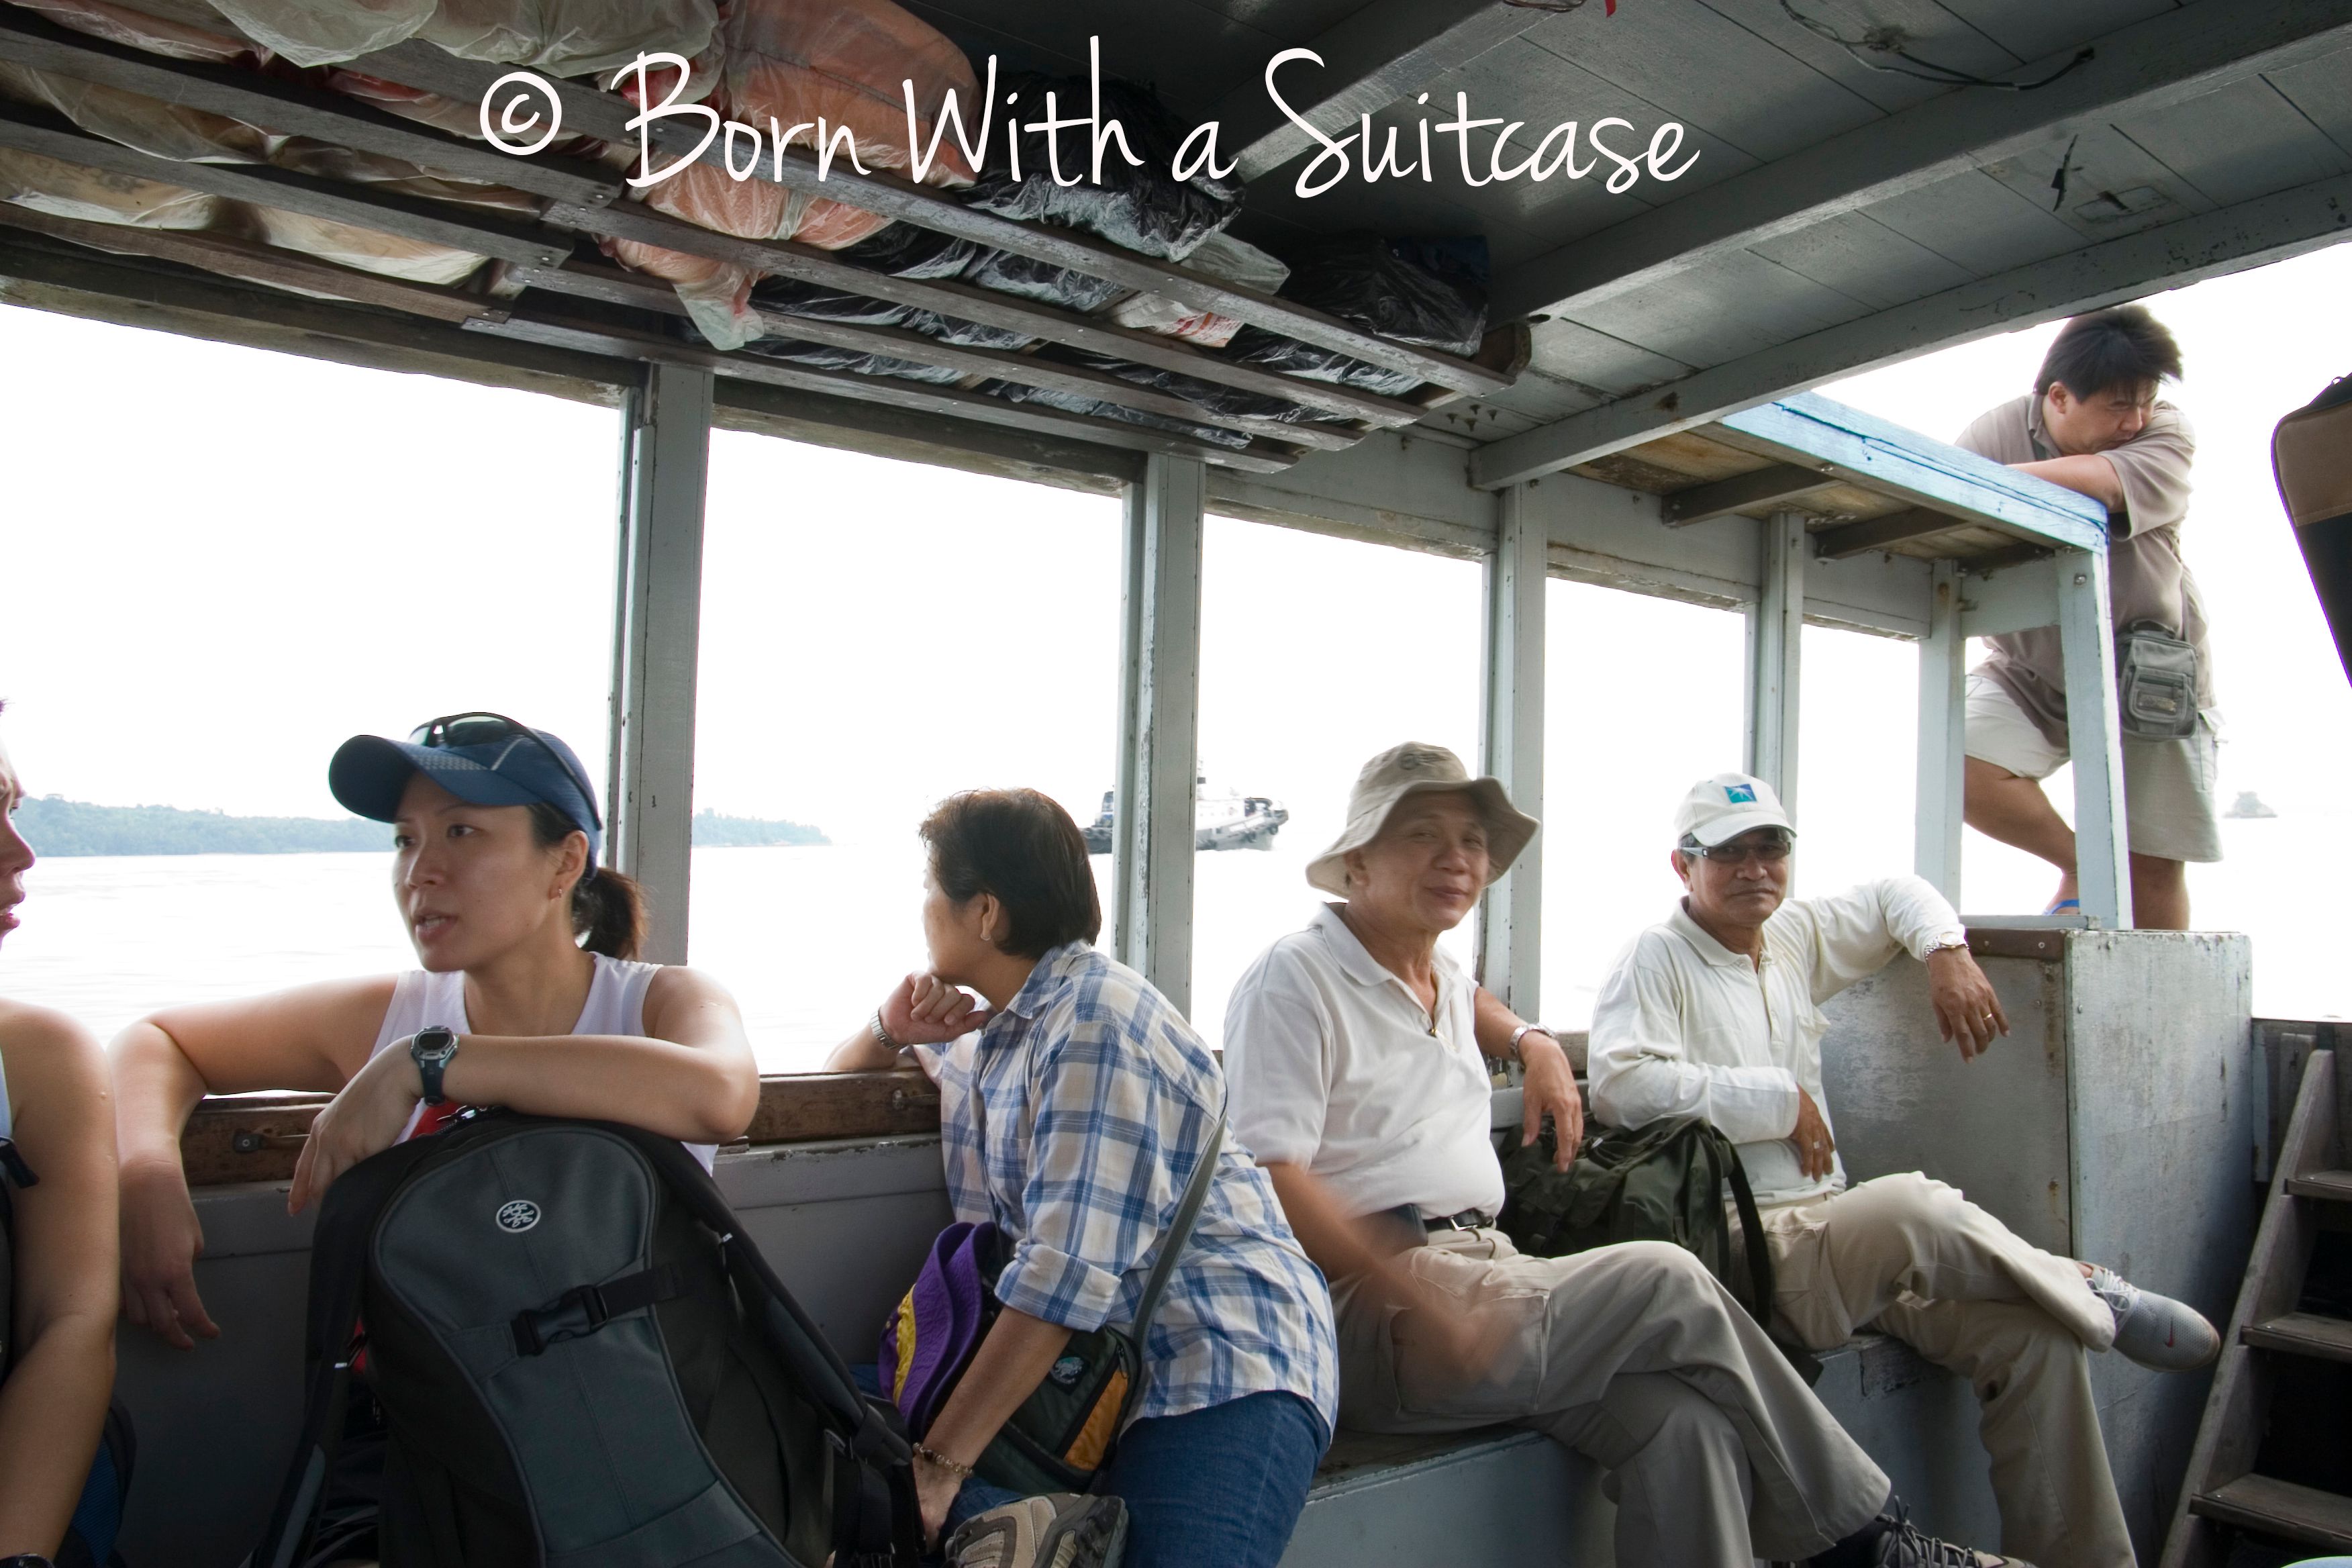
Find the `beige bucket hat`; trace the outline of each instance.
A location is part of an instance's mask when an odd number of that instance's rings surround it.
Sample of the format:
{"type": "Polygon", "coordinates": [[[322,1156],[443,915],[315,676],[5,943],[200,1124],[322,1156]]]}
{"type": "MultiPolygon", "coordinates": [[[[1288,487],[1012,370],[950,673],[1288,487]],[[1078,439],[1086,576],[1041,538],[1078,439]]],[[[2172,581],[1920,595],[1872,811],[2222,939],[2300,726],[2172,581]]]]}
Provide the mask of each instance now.
{"type": "Polygon", "coordinates": [[[1444,747],[1410,741],[1378,754],[1363,766],[1351,793],[1348,822],[1337,840],[1307,866],[1307,879],[1316,889],[1343,899],[1348,897],[1345,855],[1376,838],[1398,803],[1415,793],[1459,792],[1472,796],[1486,822],[1489,839],[1489,885],[1505,872],[1538,831],[1538,821],[1514,807],[1501,782],[1491,776],[1473,779],[1459,758],[1444,747]]]}

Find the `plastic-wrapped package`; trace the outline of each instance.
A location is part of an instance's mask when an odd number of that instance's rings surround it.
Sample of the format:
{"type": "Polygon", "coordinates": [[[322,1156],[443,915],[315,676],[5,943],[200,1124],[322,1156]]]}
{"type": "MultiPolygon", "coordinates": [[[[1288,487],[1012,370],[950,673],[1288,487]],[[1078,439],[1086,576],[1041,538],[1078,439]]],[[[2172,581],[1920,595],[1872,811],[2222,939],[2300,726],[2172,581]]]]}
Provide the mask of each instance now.
{"type": "MultiPolygon", "coordinates": [[[[857,162],[870,171],[907,167],[908,130],[902,82],[911,82],[919,112],[915,132],[928,145],[933,120],[951,89],[964,107],[972,105],[980,89],[961,51],[926,23],[887,0],[735,0],[722,24],[723,66],[711,102],[723,116],[766,131],[771,119],[787,130],[824,120],[829,139],[837,129],[848,130],[857,162]]],[[[748,238],[796,240],[824,248],[848,248],[886,227],[887,217],[793,191],[756,176],[739,181],[710,163],[679,170],[646,191],[647,205],[699,226],[748,238]]],[[[651,247],[625,242],[606,247],[624,263],[677,283],[692,320],[715,347],[737,348],[758,331],[749,303],[751,274],[651,247]]],[[[927,183],[942,186],[969,183],[971,172],[950,134],[926,174],[927,183]]],[[[808,149],[813,132],[803,131],[796,144],[808,149]]]]}
{"type": "Polygon", "coordinates": [[[1318,422],[1325,417],[1315,411],[1287,400],[1066,345],[1055,344],[1040,350],[1039,358],[1096,370],[1192,403],[1211,413],[1232,417],[1251,417],[1290,423],[1318,422]]]}
{"type": "MultiPolygon", "coordinates": [[[[1485,333],[1490,266],[1484,238],[1389,239],[1365,233],[1349,233],[1314,239],[1292,249],[1286,258],[1294,269],[1281,295],[1392,341],[1461,354],[1475,353],[1485,333]]],[[[1419,378],[1252,326],[1236,332],[1227,351],[1231,358],[1305,377],[1398,396],[1420,384],[1419,378]]]]}
{"type": "Polygon", "coordinates": [[[0,61],[0,98],[54,110],[92,134],[158,157],[183,162],[247,163],[266,162],[274,143],[283,139],[236,121],[109,86],[0,61]]]}
{"type": "MultiPolygon", "coordinates": [[[[1121,327],[1186,339],[1209,349],[1227,345],[1243,323],[1234,318],[1191,306],[1163,296],[1139,292],[1112,307],[1109,319],[1121,327]]],[[[1222,232],[1208,236],[1184,261],[1186,268],[1270,295],[1278,292],[1290,273],[1287,265],[1265,251],[1222,232]]]]}
{"type": "Polygon", "coordinates": [[[1200,441],[1233,448],[1246,447],[1251,438],[1243,433],[1214,426],[1202,426],[1068,392],[1001,380],[983,382],[977,391],[1014,403],[1037,405],[1076,414],[1115,419],[1143,426],[1175,433],[1200,441]]]}
{"type": "Polygon", "coordinates": [[[954,346],[997,349],[1013,352],[1024,350],[1039,341],[1034,337],[1006,328],[992,326],[919,309],[909,313],[904,324],[909,329],[954,346]]]}
{"type": "MultiPolygon", "coordinates": [[[[841,258],[891,277],[938,279],[959,276],[980,248],[972,241],[896,222],[868,238],[840,252],[841,258]]],[[[757,308],[782,314],[867,325],[894,326],[904,324],[914,312],[910,307],[892,304],[865,295],[798,279],[772,278],[756,285],[751,300],[757,308]]]]}
{"type": "MultiPolygon", "coordinates": [[[[1101,84],[1100,113],[1106,122],[1116,117],[1140,167],[1121,157],[1117,141],[1106,144],[1100,185],[1092,181],[1092,132],[1086,127],[1066,128],[1059,136],[1063,177],[1077,176],[1079,183],[1066,186],[1055,184],[1045,133],[1024,129],[1020,137],[1020,176],[1013,176],[1007,135],[992,134],[984,167],[965,199],[971,205],[1007,217],[1039,220],[1086,230],[1125,248],[1163,258],[1181,259],[1239,213],[1246,188],[1238,179],[1217,180],[1204,172],[1181,183],[1171,171],[1187,132],[1148,89],[1108,78],[1101,84]]],[[[1062,118],[1087,110],[1092,91],[1087,80],[1022,73],[1000,83],[1001,92],[1018,94],[1014,104],[997,107],[1001,124],[1011,111],[1042,121],[1049,90],[1062,118]]]]}
{"type": "Polygon", "coordinates": [[[715,0],[211,0],[243,33],[290,61],[307,67],[335,64],[419,37],[463,58],[529,67],[556,75],[583,74],[625,63],[648,48],[693,55],[706,47],[717,24],[715,0]]]}
{"type": "Polygon", "coordinates": [[[962,279],[976,286],[1059,307],[1082,314],[1094,312],[1129,290],[1123,286],[1056,265],[992,248],[981,251],[965,269],[962,279]]]}
{"type": "Polygon", "coordinates": [[[220,16],[198,0],[143,0],[136,9],[109,4],[106,0],[11,0],[63,26],[171,58],[217,64],[255,64],[255,50],[249,43],[227,36],[220,27],[220,16]]]}
{"type": "Polygon", "coordinates": [[[925,364],[892,356],[796,340],[771,338],[746,344],[745,353],[823,369],[847,371],[857,374],[887,376],[934,384],[952,384],[961,380],[964,374],[952,369],[925,364]]]}
{"type": "Polygon", "coordinates": [[[361,270],[421,283],[453,286],[466,281],[487,259],[477,254],[273,208],[244,206],[254,237],[281,249],[291,250],[361,270]]]}

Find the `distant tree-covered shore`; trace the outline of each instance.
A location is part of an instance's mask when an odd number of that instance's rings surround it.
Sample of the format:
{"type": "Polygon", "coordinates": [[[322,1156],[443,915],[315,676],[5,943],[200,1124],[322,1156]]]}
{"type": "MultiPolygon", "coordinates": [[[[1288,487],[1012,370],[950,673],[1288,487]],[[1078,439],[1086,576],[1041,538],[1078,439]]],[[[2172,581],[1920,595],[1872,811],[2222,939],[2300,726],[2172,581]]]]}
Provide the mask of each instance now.
{"type": "MultiPolygon", "coordinates": [[[[105,806],[50,796],[23,799],[15,824],[38,854],[46,858],[214,854],[283,854],[331,852],[380,852],[391,848],[389,826],[355,817],[337,819],[239,816],[158,805],[105,806]]],[[[793,822],[723,816],[707,808],[694,817],[694,842],[700,847],[751,847],[829,844],[821,829],[793,822]]]]}

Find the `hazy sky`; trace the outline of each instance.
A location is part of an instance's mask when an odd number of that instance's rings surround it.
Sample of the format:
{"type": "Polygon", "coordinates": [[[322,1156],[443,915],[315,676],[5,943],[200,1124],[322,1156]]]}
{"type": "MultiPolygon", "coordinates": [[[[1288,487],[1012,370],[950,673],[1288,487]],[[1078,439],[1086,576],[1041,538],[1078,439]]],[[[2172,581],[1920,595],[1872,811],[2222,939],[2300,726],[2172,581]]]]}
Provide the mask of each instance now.
{"type": "MultiPolygon", "coordinates": [[[[342,737],[485,706],[564,733],[602,777],[609,667],[616,418],[611,411],[0,308],[0,416],[11,480],[0,668],[6,742],[30,790],[95,801],[331,816],[324,765],[342,737]]],[[[1118,509],[1112,500],[727,433],[712,440],[697,799],[724,811],[812,821],[845,842],[898,837],[940,795],[971,784],[1035,784],[1087,818],[1113,780],[1118,580],[1118,509]]],[[[1482,574],[1476,564],[1214,519],[1207,542],[1202,755],[1213,778],[1289,801],[1301,850],[1328,839],[1362,758],[1407,736],[1475,751],[1482,574]]],[[[2292,817],[2334,813],[2352,763],[2352,703],[2275,500],[2266,464],[2270,426],[2352,365],[2352,246],[2149,300],[2183,341],[2189,375],[2175,395],[2199,426],[2198,496],[2185,543],[2210,610],[2226,732],[2223,790],[2256,789],[2292,817]]],[[[1689,779],[1738,763],[1741,632],[1738,616],[1555,582],[1549,666],[1547,972],[1586,973],[1627,932],[1627,909],[1664,905],[1664,820],[1689,779]]],[[[1906,643],[1811,628],[1806,641],[1802,882],[1821,888],[1908,864],[1916,656],[1906,643]]],[[[1957,348],[1823,390],[1940,437],[2028,384],[2053,327],[1957,348]]],[[[1970,837],[1970,908],[2040,906],[2044,873],[1970,837]]],[[[2214,898],[2261,901],[2242,866],[2214,898]]],[[[1269,910],[1269,936],[1306,908],[1269,910]]]]}

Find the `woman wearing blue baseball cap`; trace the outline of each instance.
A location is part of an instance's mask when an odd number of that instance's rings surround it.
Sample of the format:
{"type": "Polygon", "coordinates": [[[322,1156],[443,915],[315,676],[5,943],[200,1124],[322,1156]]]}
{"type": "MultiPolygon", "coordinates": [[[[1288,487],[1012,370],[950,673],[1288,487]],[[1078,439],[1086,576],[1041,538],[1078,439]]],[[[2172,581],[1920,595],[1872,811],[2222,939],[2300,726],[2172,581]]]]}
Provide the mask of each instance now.
{"type": "Polygon", "coordinates": [[[478,711],[433,720],[403,742],[358,735],[341,745],[330,765],[329,787],[349,810],[393,825],[393,892],[422,967],[407,973],[324,983],[251,999],[168,1008],[128,1027],[115,1043],[125,1315],[180,1348],[217,1333],[195,1290],[192,1267],[203,1241],[178,1152],[182,1126],[204,1095],[268,1089],[332,1090],[303,1147],[289,1196],[289,1212],[299,1212],[350,1166],[406,1138],[434,1132],[469,1104],[626,1122],[685,1141],[709,1163],[714,1145],[743,1132],[759,1103],[758,1070],[734,1001],[717,982],[690,969],[635,962],[645,925],[643,898],[631,879],[599,863],[603,834],[593,788],[573,752],[555,735],[478,711]]]}

